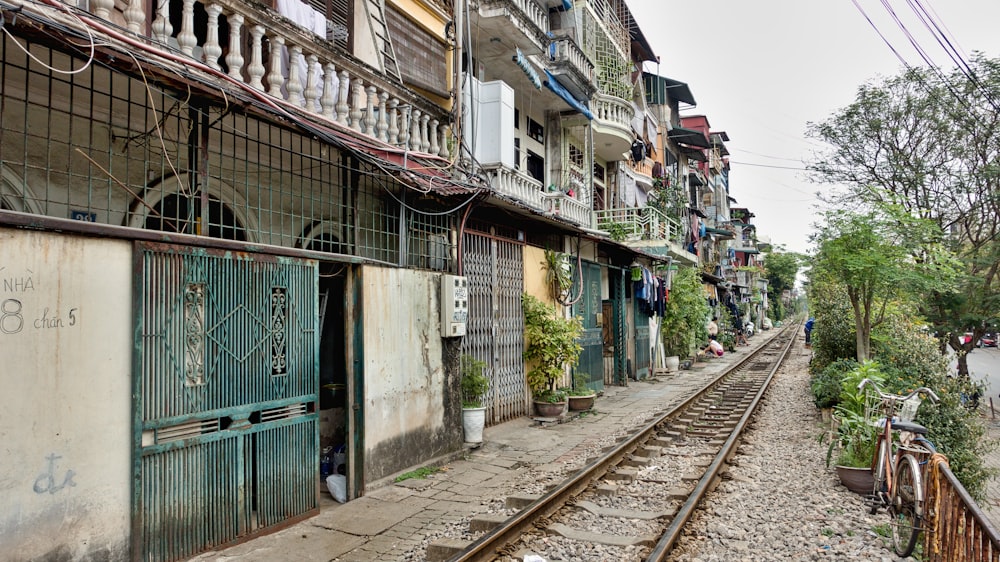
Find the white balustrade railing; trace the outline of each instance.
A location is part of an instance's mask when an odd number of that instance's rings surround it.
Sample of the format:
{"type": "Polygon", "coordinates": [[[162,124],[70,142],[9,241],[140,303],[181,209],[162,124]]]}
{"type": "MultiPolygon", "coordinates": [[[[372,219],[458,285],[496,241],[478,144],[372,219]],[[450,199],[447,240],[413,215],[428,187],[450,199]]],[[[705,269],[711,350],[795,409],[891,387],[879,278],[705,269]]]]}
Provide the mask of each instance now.
{"type": "MultiPolygon", "coordinates": [[[[128,0],[127,6],[122,12],[128,29],[136,34],[145,28],[146,2],[153,2],[154,18],[150,27],[153,39],[166,45],[174,42],[181,52],[261,92],[364,134],[401,148],[448,157],[448,125],[437,118],[445,115],[408,93],[406,89],[381,78],[377,74],[338,68],[334,50],[323,40],[285,20],[256,12],[247,4],[225,0],[183,0],[179,30],[174,38],[170,16],[170,0],[128,0]],[[194,8],[196,2],[202,4],[208,16],[204,45],[198,46],[195,31],[194,8]],[[220,37],[220,19],[224,15],[229,31],[228,37],[220,37]],[[243,42],[241,30],[245,28],[249,32],[249,46],[243,42]]],[[[110,0],[90,0],[94,15],[107,19],[115,4],[110,0]]]]}
{"type": "Polygon", "coordinates": [[[593,214],[591,210],[587,205],[575,198],[562,192],[543,193],[543,211],[565,218],[579,225],[589,228],[592,226],[592,218],[593,214]]]}
{"type": "Polygon", "coordinates": [[[542,199],[543,186],[541,182],[531,177],[520,174],[515,170],[501,166],[485,168],[484,172],[489,179],[491,186],[496,193],[514,198],[537,210],[543,210],[542,199]]]}
{"type": "Polygon", "coordinates": [[[527,20],[544,35],[548,34],[549,28],[548,10],[542,8],[535,0],[481,0],[481,7],[485,13],[498,13],[508,10],[520,15],[527,20]]]}
{"type": "Polygon", "coordinates": [[[594,64],[587,58],[574,39],[567,37],[559,37],[553,40],[552,55],[552,60],[557,63],[562,62],[572,67],[589,83],[593,83],[594,79],[594,64]]]}
{"type": "Polygon", "coordinates": [[[631,134],[631,122],[635,111],[631,103],[626,100],[620,98],[599,93],[595,95],[592,101],[591,111],[595,119],[614,127],[625,130],[631,134]]]}

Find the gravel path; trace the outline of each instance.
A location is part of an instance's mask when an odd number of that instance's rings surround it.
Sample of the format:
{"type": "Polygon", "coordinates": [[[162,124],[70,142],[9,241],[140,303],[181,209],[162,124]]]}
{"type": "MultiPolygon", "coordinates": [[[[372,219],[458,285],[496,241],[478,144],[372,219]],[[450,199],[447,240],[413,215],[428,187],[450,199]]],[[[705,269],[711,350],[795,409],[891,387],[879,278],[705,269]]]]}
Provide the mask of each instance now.
{"type": "Polygon", "coordinates": [[[799,346],[776,376],[766,402],[759,409],[751,432],[745,436],[732,465],[717,488],[708,495],[669,558],[677,562],[833,560],[870,561],[899,561],[891,549],[886,514],[869,515],[862,498],[841,486],[833,470],[825,466],[826,445],[818,440],[824,429],[810,398],[807,367],[808,351],[799,346]]]}

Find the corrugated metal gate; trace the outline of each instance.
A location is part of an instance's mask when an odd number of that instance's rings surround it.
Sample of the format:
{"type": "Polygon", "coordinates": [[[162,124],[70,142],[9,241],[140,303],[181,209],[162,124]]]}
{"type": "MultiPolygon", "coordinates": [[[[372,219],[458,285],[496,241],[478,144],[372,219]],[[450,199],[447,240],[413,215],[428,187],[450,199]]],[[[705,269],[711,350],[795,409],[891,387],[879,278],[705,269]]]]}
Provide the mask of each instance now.
{"type": "Polygon", "coordinates": [[[491,380],[491,387],[487,402],[487,424],[494,424],[510,420],[527,414],[529,405],[523,356],[524,329],[521,296],[524,289],[523,246],[516,241],[481,233],[466,232],[463,237],[463,272],[469,283],[469,317],[466,335],[463,339],[462,350],[487,364],[486,373],[491,380]]]}
{"type": "MultiPolygon", "coordinates": [[[[601,287],[601,268],[599,264],[583,261],[582,265],[583,281],[583,296],[574,307],[573,313],[582,318],[584,331],[579,342],[583,348],[579,362],[576,367],[576,372],[587,374],[590,382],[588,386],[594,390],[601,391],[604,387],[603,336],[601,326],[597,323],[602,314],[601,287]]],[[[578,291],[578,286],[573,288],[578,291]]]]}
{"type": "Polygon", "coordinates": [[[318,513],[318,387],[317,272],[316,262],[152,244],[138,243],[136,269],[136,354],[134,372],[135,415],[133,556],[149,561],[176,560],[318,513]]]}

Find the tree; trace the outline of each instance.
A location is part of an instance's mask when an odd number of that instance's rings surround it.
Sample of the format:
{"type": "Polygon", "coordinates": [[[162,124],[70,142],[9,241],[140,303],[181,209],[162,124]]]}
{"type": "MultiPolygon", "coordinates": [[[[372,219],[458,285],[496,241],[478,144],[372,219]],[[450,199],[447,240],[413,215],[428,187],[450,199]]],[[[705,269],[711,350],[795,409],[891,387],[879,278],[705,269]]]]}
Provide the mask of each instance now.
{"type": "MultiPolygon", "coordinates": [[[[767,254],[764,260],[765,274],[768,281],[768,299],[778,311],[784,291],[793,289],[800,266],[805,257],[800,254],[790,252],[774,251],[767,254]]],[[[784,319],[784,314],[777,314],[774,319],[779,320],[784,319]]]]}
{"type": "MultiPolygon", "coordinates": [[[[817,182],[845,185],[847,190],[827,198],[834,206],[866,212],[888,207],[899,209],[905,216],[931,221],[946,236],[940,241],[962,261],[963,277],[945,292],[934,291],[921,301],[921,311],[941,339],[943,352],[947,343],[958,352],[960,370],[966,373],[964,356],[983,333],[998,322],[1000,295],[998,264],[1000,253],[1000,62],[975,54],[966,73],[956,70],[946,77],[928,69],[911,69],[898,76],[861,86],[853,103],[822,123],[809,125],[809,134],[832,147],[808,166],[817,182]],[[962,344],[958,337],[965,332],[973,332],[972,341],[962,344]]],[[[912,258],[922,259],[919,247],[912,258]]]]}
{"type": "Polygon", "coordinates": [[[870,213],[862,214],[839,211],[830,211],[825,214],[826,223],[815,237],[818,244],[818,251],[814,259],[813,272],[829,282],[831,278],[844,286],[852,310],[856,337],[856,359],[860,364],[870,358],[872,327],[882,321],[887,306],[895,300],[931,290],[945,292],[953,275],[947,254],[926,251],[920,260],[914,259],[915,247],[934,248],[928,240],[935,228],[926,221],[920,221],[899,213],[870,213]],[[902,230],[895,229],[897,222],[903,222],[907,226],[902,230]]]}
{"type": "Polygon", "coordinates": [[[699,271],[694,268],[681,268],[673,274],[670,287],[670,294],[665,304],[665,310],[661,326],[662,341],[667,354],[682,357],[689,357],[693,352],[697,344],[707,338],[707,323],[710,310],[707,303],[699,271]]]}

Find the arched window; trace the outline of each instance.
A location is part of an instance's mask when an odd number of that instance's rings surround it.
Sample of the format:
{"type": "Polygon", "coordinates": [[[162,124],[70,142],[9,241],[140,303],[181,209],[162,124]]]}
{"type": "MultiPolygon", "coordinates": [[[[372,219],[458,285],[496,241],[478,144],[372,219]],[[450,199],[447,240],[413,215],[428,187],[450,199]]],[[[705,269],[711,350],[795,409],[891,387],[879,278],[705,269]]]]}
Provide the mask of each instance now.
{"type": "Polygon", "coordinates": [[[251,216],[244,212],[247,207],[245,201],[234,189],[223,182],[213,179],[207,191],[208,201],[207,217],[202,214],[201,193],[188,194],[176,177],[171,176],[147,188],[143,195],[143,201],[133,201],[127,226],[152,230],[199,235],[230,240],[257,242],[257,230],[251,216]]]}

